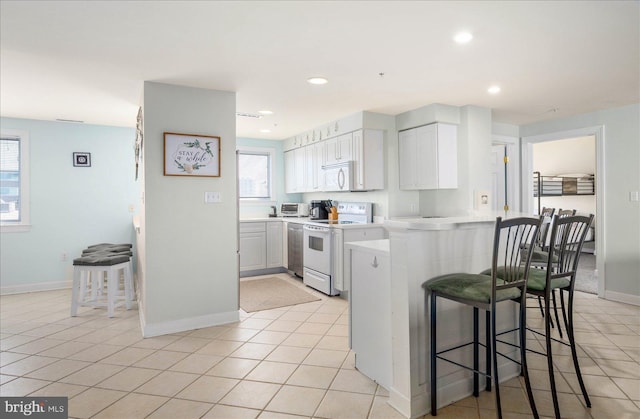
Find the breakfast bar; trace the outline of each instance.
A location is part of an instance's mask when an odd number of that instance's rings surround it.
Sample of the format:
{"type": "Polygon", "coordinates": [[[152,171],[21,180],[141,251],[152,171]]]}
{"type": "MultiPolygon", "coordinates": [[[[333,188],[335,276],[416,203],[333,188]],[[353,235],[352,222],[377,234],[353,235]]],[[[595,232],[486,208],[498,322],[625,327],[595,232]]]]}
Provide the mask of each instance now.
{"type": "MultiPolygon", "coordinates": [[[[411,418],[423,415],[430,411],[428,371],[428,322],[425,316],[425,296],[422,284],[432,277],[453,272],[479,272],[489,267],[491,262],[494,227],[496,216],[506,216],[501,213],[477,216],[430,218],[397,218],[386,220],[384,226],[389,233],[390,269],[391,333],[392,337],[391,358],[391,378],[389,403],[406,417],[411,418]]],[[[453,347],[472,339],[471,309],[450,301],[446,301],[438,305],[438,315],[444,325],[439,328],[438,344],[444,347],[453,347]]],[[[468,396],[472,391],[472,374],[468,371],[444,363],[438,369],[439,384],[438,405],[445,405],[468,396]]],[[[507,379],[519,373],[512,363],[506,363],[500,367],[502,378],[507,379]]],[[[459,353],[460,362],[470,362],[471,351],[459,353]]],[[[498,329],[505,329],[515,325],[515,315],[514,322],[498,324],[498,329]]],[[[503,309],[511,310],[511,306],[503,309]]]]}

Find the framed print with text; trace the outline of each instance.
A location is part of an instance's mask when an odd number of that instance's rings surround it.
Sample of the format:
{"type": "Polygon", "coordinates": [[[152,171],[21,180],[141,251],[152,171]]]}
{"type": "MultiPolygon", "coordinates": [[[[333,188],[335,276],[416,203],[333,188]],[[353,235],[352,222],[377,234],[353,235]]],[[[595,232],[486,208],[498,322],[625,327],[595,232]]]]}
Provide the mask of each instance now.
{"type": "Polygon", "coordinates": [[[214,136],[183,134],[164,132],[164,176],[195,176],[216,177],[220,177],[220,137],[214,136]]]}

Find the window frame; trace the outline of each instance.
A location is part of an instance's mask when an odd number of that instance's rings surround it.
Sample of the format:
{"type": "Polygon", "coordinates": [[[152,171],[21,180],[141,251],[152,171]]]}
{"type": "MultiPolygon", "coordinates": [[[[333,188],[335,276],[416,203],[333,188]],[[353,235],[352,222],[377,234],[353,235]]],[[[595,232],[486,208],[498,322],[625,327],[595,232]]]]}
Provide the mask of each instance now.
{"type": "Polygon", "coordinates": [[[20,141],[20,169],[19,173],[20,181],[20,221],[4,221],[0,220],[0,232],[23,232],[30,231],[31,226],[30,221],[30,150],[29,133],[23,130],[7,129],[0,129],[0,138],[5,139],[16,139],[20,141]]]}
{"type": "MultiPolygon", "coordinates": [[[[267,156],[269,160],[268,163],[268,197],[240,197],[240,192],[238,186],[238,198],[240,203],[247,204],[255,203],[258,204],[263,204],[272,203],[275,201],[274,194],[274,176],[275,150],[270,148],[254,147],[239,147],[236,149],[238,161],[241,154],[250,155],[258,155],[267,156]]],[[[237,182],[240,183],[240,177],[239,166],[238,168],[238,173],[237,182]]]]}

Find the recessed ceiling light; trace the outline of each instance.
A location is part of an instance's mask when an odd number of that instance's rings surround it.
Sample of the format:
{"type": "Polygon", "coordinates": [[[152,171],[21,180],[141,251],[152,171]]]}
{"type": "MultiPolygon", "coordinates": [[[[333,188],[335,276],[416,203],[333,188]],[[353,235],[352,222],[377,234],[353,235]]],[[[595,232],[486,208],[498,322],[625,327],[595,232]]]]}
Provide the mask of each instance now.
{"type": "Polygon", "coordinates": [[[261,129],[260,132],[263,133],[271,133],[271,130],[269,129],[261,129]]]}
{"type": "Polygon", "coordinates": [[[264,115],[272,115],[273,113],[272,111],[268,110],[262,110],[258,111],[259,114],[264,115]]]}
{"type": "Polygon", "coordinates": [[[328,81],[326,78],[322,77],[314,77],[307,79],[307,82],[311,84],[320,85],[322,85],[328,83],[328,81]]]}
{"type": "Polygon", "coordinates": [[[500,92],[501,90],[501,88],[499,86],[495,85],[490,87],[489,87],[487,91],[491,94],[496,94],[500,92]]]}
{"type": "Polygon", "coordinates": [[[470,42],[473,38],[472,34],[468,32],[459,32],[454,36],[454,40],[456,43],[463,44],[470,42]]]}

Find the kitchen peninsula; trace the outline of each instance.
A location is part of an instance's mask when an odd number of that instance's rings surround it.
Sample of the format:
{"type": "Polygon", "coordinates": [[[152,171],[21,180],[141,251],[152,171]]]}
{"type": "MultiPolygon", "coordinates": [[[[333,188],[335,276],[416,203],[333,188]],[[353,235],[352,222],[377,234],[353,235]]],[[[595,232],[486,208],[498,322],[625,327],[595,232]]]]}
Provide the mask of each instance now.
{"type": "MultiPolygon", "coordinates": [[[[385,221],[384,226],[389,233],[390,265],[390,306],[392,346],[390,359],[380,362],[391,362],[390,404],[405,416],[411,418],[421,416],[430,411],[428,375],[428,322],[425,316],[425,295],[422,284],[429,279],[438,275],[456,272],[478,272],[489,267],[491,263],[495,218],[505,213],[476,216],[433,218],[395,218],[385,221]]],[[[444,299],[437,307],[442,324],[438,330],[439,344],[443,347],[453,347],[472,338],[472,309],[444,299]]],[[[443,405],[470,395],[472,390],[472,376],[470,372],[442,362],[438,367],[439,385],[438,404],[443,405]]],[[[519,373],[509,363],[505,363],[501,378],[506,379],[519,373]]],[[[367,242],[349,244],[350,252],[366,251],[367,242]]],[[[470,362],[471,352],[460,351],[458,361],[470,362]]],[[[513,322],[498,323],[498,329],[505,329],[515,324],[515,316],[513,322]]],[[[352,281],[360,273],[352,269],[352,281]]],[[[356,367],[358,364],[358,354],[356,350],[356,367]]],[[[521,214],[509,214],[509,218],[521,214]]],[[[481,327],[481,337],[485,333],[481,327]]]]}

